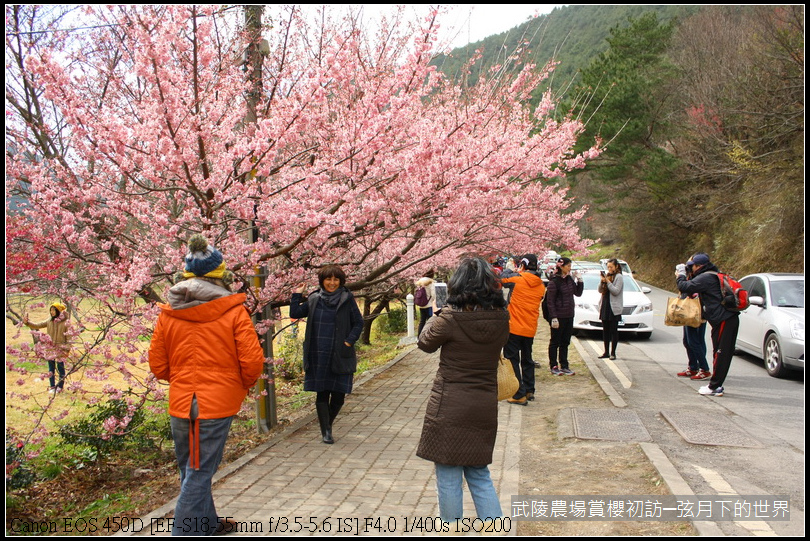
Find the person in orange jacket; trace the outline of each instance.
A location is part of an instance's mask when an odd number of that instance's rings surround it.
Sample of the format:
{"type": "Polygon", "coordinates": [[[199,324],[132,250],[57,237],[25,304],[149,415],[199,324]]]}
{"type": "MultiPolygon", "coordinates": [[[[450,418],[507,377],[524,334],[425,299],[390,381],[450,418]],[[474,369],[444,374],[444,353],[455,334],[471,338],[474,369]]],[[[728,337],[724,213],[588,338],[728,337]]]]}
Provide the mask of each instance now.
{"type": "Polygon", "coordinates": [[[527,254],[520,258],[517,276],[501,278],[502,284],[514,284],[508,307],[510,315],[510,330],[509,339],[504,349],[504,356],[511,361],[520,386],[517,392],[507,402],[526,406],[529,401],[534,399],[535,389],[535,363],[532,358],[533,341],[537,328],[541,302],[546,289],[538,271],[536,254],[527,254]]]}
{"type": "Polygon", "coordinates": [[[154,330],[149,352],[150,369],[157,379],[169,381],[169,411],[177,461],[180,470],[181,488],[175,511],[172,535],[209,535],[234,531],[234,520],[218,517],[212,495],[212,479],[222,458],[233,416],[237,414],[250,388],[255,384],[263,369],[264,353],[245,305],[246,295],[232,293],[229,286],[233,276],[226,268],[221,253],[200,234],[189,238],[189,252],[185,259],[185,270],[180,281],[169,289],[167,296],[169,304],[160,304],[161,312],[154,330]]]}

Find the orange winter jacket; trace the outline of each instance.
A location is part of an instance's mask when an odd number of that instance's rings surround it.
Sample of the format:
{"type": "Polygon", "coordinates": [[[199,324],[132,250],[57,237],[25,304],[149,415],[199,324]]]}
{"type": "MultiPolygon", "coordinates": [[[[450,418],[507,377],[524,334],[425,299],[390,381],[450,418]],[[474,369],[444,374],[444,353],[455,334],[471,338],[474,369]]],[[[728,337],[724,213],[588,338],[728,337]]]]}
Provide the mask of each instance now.
{"type": "Polygon", "coordinates": [[[229,294],[205,301],[177,310],[166,304],[160,304],[161,312],[153,334],[149,354],[150,369],[158,379],[169,381],[169,415],[189,420],[192,400],[196,394],[199,411],[198,419],[217,419],[233,416],[238,412],[245,397],[263,371],[264,354],[251,319],[243,304],[246,299],[244,294],[229,294]]]}
{"type": "Polygon", "coordinates": [[[522,272],[517,276],[500,279],[504,283],[515,283],[508,308],[510,315],[510,333],[520,336],[533,338],[536,334],[539,315],[540,305],[546,289],[542,279],[536,274],[532,272],[522,272]]]}

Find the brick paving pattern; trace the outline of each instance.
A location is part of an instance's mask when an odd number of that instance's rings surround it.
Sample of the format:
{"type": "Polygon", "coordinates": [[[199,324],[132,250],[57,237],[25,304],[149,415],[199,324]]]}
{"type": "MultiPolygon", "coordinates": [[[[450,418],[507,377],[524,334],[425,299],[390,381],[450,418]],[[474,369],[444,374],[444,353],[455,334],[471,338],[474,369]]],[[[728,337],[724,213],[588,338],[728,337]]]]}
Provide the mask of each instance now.
{"type": "MultiPolygon", "coordinates": [[[[352,395],[348,396],[333,429],[335,445],[322,444],[318,422],[314,418],[304,426],[267,446],[246,462],[218,474],[226,477],[215,483],[213,491],[218,513],[239,522],[240,534],[281,535],[419,535],[432,533],[433,517],[439,517],[433,464],[416,456],[426,404],[438,364],[438,352],[430,355],[413,348],[374,377],[357,385],[352,395]]],[[[521,408],[499,402],[499,429],[491,472],[505,514],[509,515],[511,495],[517,494],[519,452],[506,453],[506,448],[519,449],[521,408]]],[[[167,527],[157,520],[173,509],[174,501],[144,518],[146,526],[140,535],[167,535],[167,527]]],[[[475,517],[473,503],[465,486],[465,517],[475,517]]]]}

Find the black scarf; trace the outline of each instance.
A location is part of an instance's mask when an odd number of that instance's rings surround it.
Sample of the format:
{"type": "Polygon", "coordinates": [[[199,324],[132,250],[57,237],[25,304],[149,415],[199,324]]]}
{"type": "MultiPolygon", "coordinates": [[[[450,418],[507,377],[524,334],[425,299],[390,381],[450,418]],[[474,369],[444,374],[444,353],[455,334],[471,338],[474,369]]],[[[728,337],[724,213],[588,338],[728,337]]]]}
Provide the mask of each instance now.
{"type": "Polygon", "coordinates": [[[324,306],[328,308],[333,309],[337,308],[341,298],[344,288],[340,287],[331,293],[326,292],[325,290],[321,289],[320,294],[320,302],[324,304],[324,306]]]}

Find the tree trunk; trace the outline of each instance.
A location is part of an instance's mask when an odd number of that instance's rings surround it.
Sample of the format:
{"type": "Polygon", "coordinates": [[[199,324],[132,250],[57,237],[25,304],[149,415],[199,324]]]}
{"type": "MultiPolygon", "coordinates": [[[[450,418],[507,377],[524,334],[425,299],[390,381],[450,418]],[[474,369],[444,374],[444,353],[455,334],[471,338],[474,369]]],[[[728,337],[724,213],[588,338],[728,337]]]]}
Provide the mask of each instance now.
{"type": "Polygon", "coordinates": [[[363,312],[364,324],[363,331],[359,342],[365,345],[370,345],[371,328],[374,321],[383,311],[388,309],[389,305],[389,301],[387,300],[379,302],[372,312],[371,307],[371,302],[367,300],[364,304],[363,312]]]}

